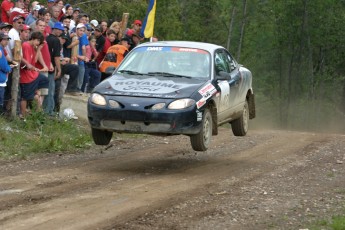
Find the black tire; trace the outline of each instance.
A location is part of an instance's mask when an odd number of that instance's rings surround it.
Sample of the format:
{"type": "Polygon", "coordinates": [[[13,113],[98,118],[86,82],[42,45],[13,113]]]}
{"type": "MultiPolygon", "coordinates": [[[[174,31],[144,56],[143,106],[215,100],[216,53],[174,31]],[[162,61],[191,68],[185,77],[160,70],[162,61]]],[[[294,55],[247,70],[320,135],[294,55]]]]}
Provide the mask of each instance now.
{"type": "Polygon", "coordinates": [[[213,122],[212,121],[212,117],[210,112],[209,109],[205,109],[202,122],[202,127],[201,131],[198,134],[190,136],[190,140],[193,150],[198,151],[205,151],[207,150],[211,140],[212,134],[212,126],[213,122]]]}
{"type": "Polygon", "coordinates": [[[96,129],[92,128],[92,136],[95,144],[98,145],[107,145],[109,144],[111,139],[112,139],[113,132],[111,132],[103,130],[96,129]]]}
{"type": "Polygon", "coordinates": [[[237,119],[231,122],[232,131],[235,136],[244,136],[246,135],[248,131],[249,115],[249,110],[248,103],[246,100],[243,110],[242,115],[237,119]]]}

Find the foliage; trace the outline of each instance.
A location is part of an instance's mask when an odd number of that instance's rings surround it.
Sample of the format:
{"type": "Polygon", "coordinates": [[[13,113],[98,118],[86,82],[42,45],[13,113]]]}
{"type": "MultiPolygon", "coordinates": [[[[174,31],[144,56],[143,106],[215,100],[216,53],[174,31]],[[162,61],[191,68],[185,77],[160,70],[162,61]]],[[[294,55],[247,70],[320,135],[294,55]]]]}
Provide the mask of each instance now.
{"type": "MultiPolygon", "coordinates": [[[[187,40],[209,42],[227,47],[227,43],[231,40],[229,48],[234,57],[241,57],[241,62],[252,71],[254,78],[254,88],[257,95],[258,104],[258,118],[275,121],[276,125],[284,128],[323,129],[331,125],[332,120],[336,124],[342,121],[345,113],[345,31],[342,24],[345,19],[345,0],[247,0],[247,12],[243,14],[244,0],[197,0],[193,1],[179,0],[157,0],[154,34],[161,40],[187,40]],[[243,40],[240,40],[242,21],[245,25],[243,40]],[[230,22],[234,23],[230,33],[230,22]]],[[[70,0],[71,4],[79,7],[90,15],[90,19],[121,20],[123,12],[129,12],[129,28],[131,22],[136,19],[144,19],[149,0],[70,0]]],[[[341,131],[345,128],[340,126],[341,131]]]]}
{"type": "Polygon", "coordinates": [[[74,151],[78,149],[88,148],[91,144],[91,140],[89,132],[84,126],[80,125],[74,121],[50,117],[40,112],[36,113],[35,112],[24,120],[18,119],[10,121],[0,117],[0,143],[1,147],[0,152],[0,158],[25,157],[34,154],[57,152],[74,151]]]}

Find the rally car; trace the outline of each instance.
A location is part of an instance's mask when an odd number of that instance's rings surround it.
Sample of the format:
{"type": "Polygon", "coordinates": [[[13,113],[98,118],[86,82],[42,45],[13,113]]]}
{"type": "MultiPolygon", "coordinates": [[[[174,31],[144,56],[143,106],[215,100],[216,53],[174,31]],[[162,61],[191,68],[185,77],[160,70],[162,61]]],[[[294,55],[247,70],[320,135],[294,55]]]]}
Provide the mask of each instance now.
{"type": "Polygon", "coordinates": [[[88,118],[92,131],[93,141],[98,145],[108,145],[114,132],[123,133],[137,133],[159,135],[170,135],[183,134],[189,136],[192,148],[197,151],[206,151],[210,144],[211,137],[218,134],[218,126],[230,122],[234,136],[245,136],[248,130],[248,121],[255,117],[255,110],[254,93],[252,87],[252,75],[250,71],[236,62],[229,52],[223,47],[213,44],[196,42],[174,41],[143,43],[131,51],[115,71],[112,76],[101,82],[93,91],[88,100],[88,118]]]}

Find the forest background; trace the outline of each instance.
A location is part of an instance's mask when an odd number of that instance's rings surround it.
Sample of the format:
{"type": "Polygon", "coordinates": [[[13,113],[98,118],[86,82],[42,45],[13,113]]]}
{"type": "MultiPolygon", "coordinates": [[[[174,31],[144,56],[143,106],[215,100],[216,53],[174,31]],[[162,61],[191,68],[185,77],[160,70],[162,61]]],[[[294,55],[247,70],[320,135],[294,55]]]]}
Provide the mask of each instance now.
{"type": "MultiPolygon", "coordinates": [[[[182,40],[208,42],[224,46],[231,52],[238,62],[250,69],[253,74],[253,85],[256,96],[257,114],[256,124],[278,128],[345,132],[345,32],[344,28],[345,16],[345,0],[157,0],[154,34],[161,40],[182,40]]],[[[136,19],[144,20],[149,0],[71,0],[67,3],[80,8],[90,15],[90,19],[113,21],[121,21],[123,13],[129,13],[129,23],[136,19]]]]}

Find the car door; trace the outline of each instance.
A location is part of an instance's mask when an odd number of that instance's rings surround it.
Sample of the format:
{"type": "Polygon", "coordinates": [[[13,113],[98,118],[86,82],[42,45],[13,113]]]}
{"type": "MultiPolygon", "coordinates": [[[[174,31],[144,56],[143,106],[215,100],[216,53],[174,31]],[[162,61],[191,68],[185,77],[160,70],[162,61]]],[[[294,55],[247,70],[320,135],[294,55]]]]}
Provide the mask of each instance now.
{"type": "Polygon", "coordinates": [[[238,97],[238,90],[241,79],[239,70],[239,66],[229,53],[224,49],[220,49],[215,52],[214,59],[214,68],[216,79],[221,73],[224,77],[227,73],[228,77],[226,80],[216,80],[220,90],[220,94],[218,106],[218,118],[219,122],[229,119],[234,111],[234,107],[237,103],[238,97]]]}

